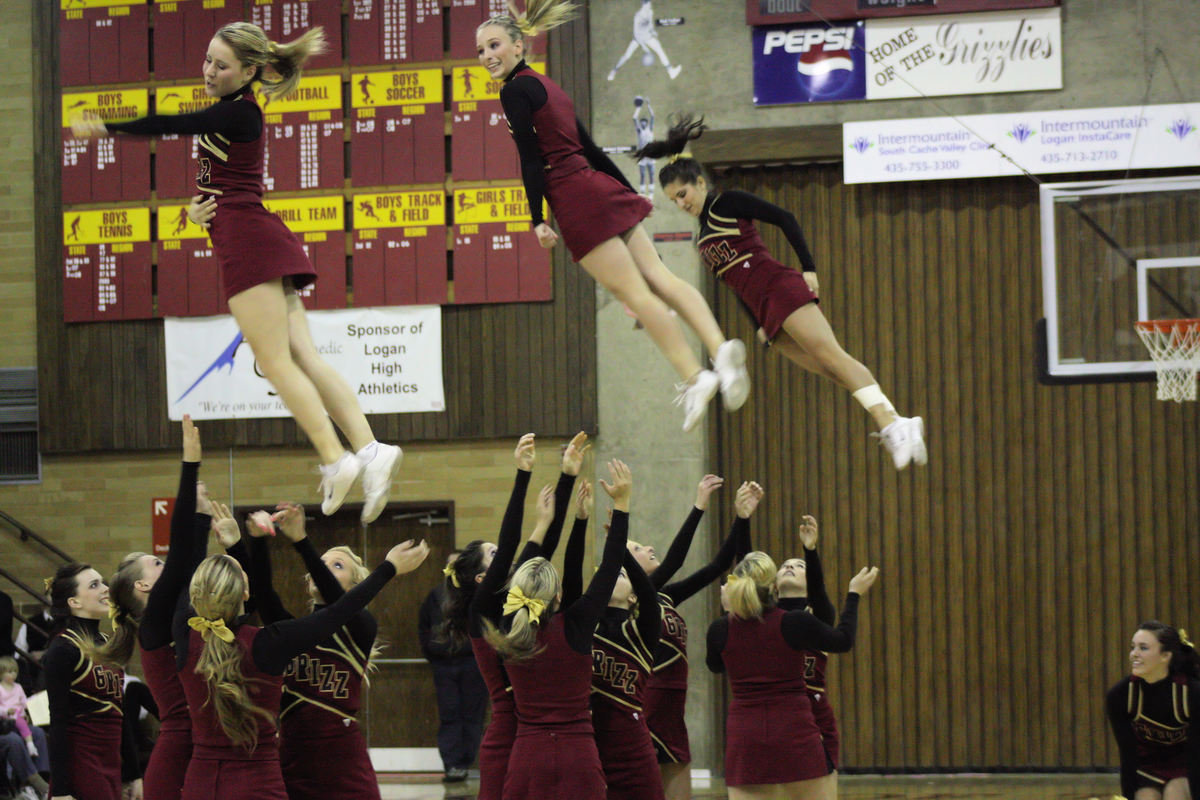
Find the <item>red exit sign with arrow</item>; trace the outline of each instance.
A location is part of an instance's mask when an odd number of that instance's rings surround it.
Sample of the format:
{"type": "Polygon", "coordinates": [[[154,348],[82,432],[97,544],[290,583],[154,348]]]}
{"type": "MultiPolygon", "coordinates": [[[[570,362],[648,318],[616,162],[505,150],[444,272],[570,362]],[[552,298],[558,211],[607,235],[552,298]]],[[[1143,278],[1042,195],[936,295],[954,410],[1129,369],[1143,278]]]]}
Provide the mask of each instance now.
{"type": "Polygon", "coordinates": [[[152,498],[152,554],[160,558],[166,558],[169,549],[170,531],[170,522],[174,507],[175,498],[152,498]]]}

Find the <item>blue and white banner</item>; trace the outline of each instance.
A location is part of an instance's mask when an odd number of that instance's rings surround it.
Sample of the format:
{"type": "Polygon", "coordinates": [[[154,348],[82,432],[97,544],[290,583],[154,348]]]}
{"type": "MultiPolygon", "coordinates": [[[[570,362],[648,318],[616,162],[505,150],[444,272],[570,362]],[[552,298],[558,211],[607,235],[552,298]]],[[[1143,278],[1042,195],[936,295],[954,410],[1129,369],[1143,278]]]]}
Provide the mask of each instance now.
{"type": "Polygon", "coordinates": [[[852,100],[866,100],[1062,89],[1062,48],[1060,7],[1053,8],[870,20],[844,23],[754,27],[754,104],[759,105],[852,100]]]}
{"type": "Polygon", "coordinates": [[[957,117],[883,120],[843,123],[844,182],[861,183],[1018,175],[1025,171],[1035,174],[1200,166],[1200,103],[977,115],[957,117]]]}
{"type": "MultiPolygon", "coordinates": [[[[365,413],[441,412],[445,409],[442,368],[441,306],[404,306],[307,312],[313,343],[327,362],[337,370],[355,392],[365,413]]],[[[262,373],[248,344],[244,341],[231,315],[200,318],[167,318],[164,324],[169,418],[179,421],[185,413],[198,420],[287,417],[291,415],[262,373]]]]}

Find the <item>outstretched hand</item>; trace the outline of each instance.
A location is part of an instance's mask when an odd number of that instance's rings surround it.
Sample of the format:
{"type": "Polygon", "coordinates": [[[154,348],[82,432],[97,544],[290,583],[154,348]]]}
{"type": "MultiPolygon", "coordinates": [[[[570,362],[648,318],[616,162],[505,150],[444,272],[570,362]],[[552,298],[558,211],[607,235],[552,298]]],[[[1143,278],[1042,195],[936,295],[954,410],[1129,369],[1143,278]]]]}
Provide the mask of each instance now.
{"type": "Polygon", "coordinates": [[[521,437],[514,451],[514,456],[518,469],[527,472],[532,471],[535,459],[535,434],[531,433],[527,433],[521,437]]]}
{"type": "Polygon", "coordinates": [[[580,483],[576,493],[576,517],[579,519],[587,519],[590,517],[594,503],[594,498],[592,486],[588,480],[584,479],[580,483]]]}
{"type": "Polygon", "coordinates": [[[798,529],[798,535],[805,550],[815,550],[818,542],[818,524],[814,516],[806,514],[802,516],[802,521],[798,529]]]}
{"type": "Polygon", "coordinates": [[[105,122],[92,112],[85,111],[71,121],[72,136],[77,139],[86,139],[109,135],[105,122]]]}
{"type": "Polygon", "coordinates": [[[610,484],[602,479],[599,481],[601,486],[612,499],[616,510],[629,511],[632,483],[631,469],[624,463],[616,458],[608,462],[608,469],[613,482],[610,484]]]}
{"type": "Polygon", "coordinates": [[[699,483],[697,487],[696,499],[694,505],[699,510],[707,510],[711,494],[723,486],[723,478],[713,474],[706,474],[699,483]]]}
{"type": "Polygon", "coordinates": [[[273,536],[277,533],[271,518],[271,514],[264,510],[257,510],[248,514],[245,524],[246,531],[249,536],[253,538],[260,538],[268,536],[273,536]]]}
{"type": "Polygon", "coordinates": [[[536,522],[539,527],[548,527],[554,516],[555,502],[555,491],[554,486],[547,484],[540,491],[537,500],[537,518],[536,522]]]}
{"type": "Polygon", "coordinates": [[[856,593],[860,595],[864,595],[871,588],[878,578],[879,572],[879,567],[864,567],[849,582],[849,592],[856,593]]]}
{"type": "Polygon", "coordinates": [[[221,547],[226,550],[237,544],[241,540],[238,523],[233,517],[228,507],[222,503],[213,500],[212,504],[212,517],[211,528],[215,534],[221,547]]]}
{"type": "Polygon", "coordinates": [[[291,502],[282,502],[276,505],[276,512],[268,517],[280,531],[292,542],[298,542],[306,537],[305,524],[305,511],[302,505],[291,502]]]}
{"type": "Polygon", "coordinates": [[[740,486],[735,497],[735,509],[738,517],[748,519],[754,512],[765,493],[763,488],[754,481],[747,481],[740,486]]]}
{"type": "Polygon", "coordinates": [[[585,454],[590,447],[586,433],[581,431],[574,436],[564,449],[562,457],[562,472],[576,477],[580,472],[585,454]]]}
{"type": "Polygon", "coordinates": [[[417,543],[411,539],[393,546],[386,555],[384,559],[394,566],[398,575],[407,573],[417,569],[429,554],[429,545],[423,540],[417,543]]]}
{"type": "Polygon", "coordinates": [[[200,435],[190,416],[185,414],[182,420],[183,453],[182,460],[189,463],[199,463],[202,459],[202,451],[200,435]]]}

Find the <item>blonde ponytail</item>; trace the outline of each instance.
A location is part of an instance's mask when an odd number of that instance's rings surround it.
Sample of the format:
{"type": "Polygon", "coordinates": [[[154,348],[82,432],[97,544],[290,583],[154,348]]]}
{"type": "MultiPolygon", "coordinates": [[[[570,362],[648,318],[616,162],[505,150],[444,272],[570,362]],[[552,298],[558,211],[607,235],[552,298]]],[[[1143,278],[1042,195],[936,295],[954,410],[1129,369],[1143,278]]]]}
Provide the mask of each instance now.
{"type": "Polygon", "coordinates": [[[216,35],[234,51],[234,55],[243,66],[253,66],[258,68],[255,79],[260,81],[268,100],[287,95],[295,89],[300,79],[302,67],[312,57],[326,52],[327,48],[325,33],[321,26],[313,27],[296,39],[285,43],[271,42],[260,27],[251,23],[238,21],[229,23],[217,31],[216,35]],[[262,67],[269,67],[278,77],[266,75],[262,67]]]}
{"type": "Polygon", "coordinates": [[[144,610],[144,603],[137,594],[136,583],[142,578],[143,566],[140,560],[148,554],[141,552],[134,552],[126,555],[108,583],[109,591],[110,619],[115,633],[102,645],[97,645],[89,655],[98,663],[123,668],[131,658],[136,645],[141,616],[144,610]]]}
{"type": "MultiPolygon", "coordinates": [[[[477,27],[477,32],[488,26],[498,26],[504,29],[514,43],[545,33],[572,20],[576,16],[577,4],[568,0],[527,0],[525,12],[519,14],[511,0],[508,4],[510,13],[490,17],[477,27]]],[[[528,42],[526,42],[526,55],[530,50],[528,42]]]]}
{"type": "Polygon", "coordinates": [[[741,619],[760,619],[766,609],[774,605],[772,590],[777,569],[775,564],[768,554],[759,551],[755,551],[748,554],[735,568],[726,583],[725,594],[731,613],[741,619]]]}
{"type": "MultiPolygon", "coordinates": [[[[228,643],[210,630],[203,634],[204,643],[195,670],[206,681],[208,688],[208,702],[212,703],[222,730],[232,743],[252,754],[258,743],[258,720],[262,719],[274,725],[275,717],[268,711],[254,704],[250,697],[242,670],[243,652],[236,639],[228,643]]],[[[189,587],[189,598],[197,616],[210,621],[220,621],[230,628],[239,610],[246,586],[240,566],[230,556],[214,555],[203,560],[194,574],[189,587]]]]}
{"type": "Polygon", "coordinates": [[[484,638],[506,661],[517,663],[531,659],[544,649],[537,642],[538,631],[555,611],[555,600],[560,590],[560,579],[557,571],[547,559],[538,556],[521,565],[511,579],[510,602],[514,602],[511,597],[519,594],[521,604],[513,614],[507,634],[501,631],[489,620],[484,619],[484,638]]]}

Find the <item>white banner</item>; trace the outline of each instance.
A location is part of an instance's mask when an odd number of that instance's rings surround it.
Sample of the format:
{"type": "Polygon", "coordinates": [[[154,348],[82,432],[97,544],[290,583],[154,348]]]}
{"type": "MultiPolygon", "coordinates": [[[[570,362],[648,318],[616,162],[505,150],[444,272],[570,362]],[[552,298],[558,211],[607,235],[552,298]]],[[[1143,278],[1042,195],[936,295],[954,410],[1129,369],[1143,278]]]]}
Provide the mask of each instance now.
{"type": "Polygon", "coordinates": [[[946,15],[889,18],[850,22],[755,27],[752,32],[754,101],[755,105],[864,100],[1062,89],[1061,8],[1048,8],[946,15]]]}
{"type": "MultiPolygon", "coordinates": [[[[404,306],[307,312],[313,342],[320,354],[338,371],[355,392],[365,413],[441,412],[445,409],[442,370],[441,306],[404,306]]],[[[185,413],[197,420],[284,417],[292,416],[258,368],[251,349],[244,341],[232,316],[226,315],[202,318],[166,318],[165,337],[169,418],[179,421],[185,413]]]]}
{"type": "Polygon", "coordinates": [[[902,119],[843,123],[844,182],[861,183],[1020,175],[1022,170],[1035,174],[1200,166],[1200,103],[979,115],[945,118],[902,119]]]}

